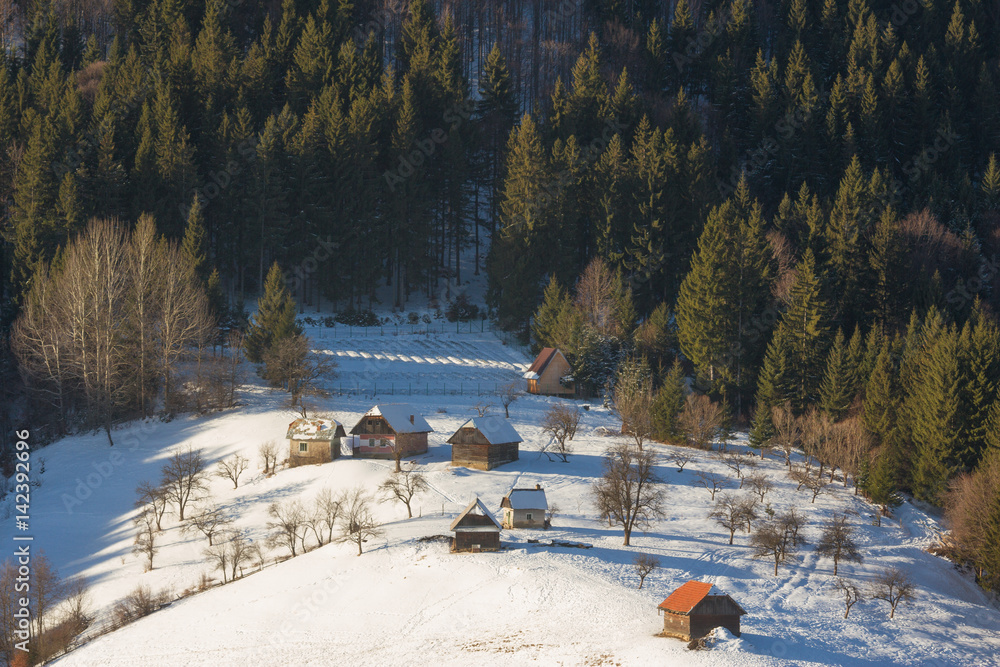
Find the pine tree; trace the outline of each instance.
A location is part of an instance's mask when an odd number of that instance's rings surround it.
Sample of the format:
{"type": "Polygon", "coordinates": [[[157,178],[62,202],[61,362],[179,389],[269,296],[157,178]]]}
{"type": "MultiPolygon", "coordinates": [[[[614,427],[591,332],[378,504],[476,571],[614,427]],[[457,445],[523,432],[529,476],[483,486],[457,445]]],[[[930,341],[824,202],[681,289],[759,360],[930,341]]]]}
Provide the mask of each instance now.
{"type": "Polygon", "coordinates": [[[989,157],[989,161],[981,182],[981,186],[984,208],[991,210],[995,210],[1000,209],[1000,164],[997,159],[996,154],[991,152],[989,157]]]}
{"type": "Polygon", "coordinates": [[[296,320],[296,305],[288,289],[279,265],[275,261],[268,273],[263,294],[258,302],[257,311],[251,319],[245,339],[245,348],[248,360],[254,363],[260,363],[266,351],[279,341],[301,334],[302,331],[296,320]]]}
{"type": "Polygon", "coordinates": [[[206,279],[208,270],[204,218],[200,198],[196,195],[189,210],[184,234],[181,247],[182,252],[187,259],[188,263],[194,274],[191,278],[200,283],[206,279]]]}
{"type": "Polygon", "coordinates": [[[542,302],[534,316],[532,324],[533,340],[536,348],[551,347],[560,347],[562,342],[555,338],[558,322],[564,308],[570,300],[568,295],[558,282],[555,276],[551,276],[548,284],[543,293],[542,302]]]}
{"type": "Polygon", "coordinates": [[[676,441],[681,435],[678,417],[684,405],[686,386],[683,367],[679,359],[676,359],[668,372],[663,378],[662,384],[655,394],[652,406],[652,414],[653,436],[656,440],[667,442],[676,441]]]}
{"type": "Polygon", "coordinates": [[[819,391],[819,406],[835,420],[841,419],[847,412],[854,397],[854,369],[850,364],[842,331],[838,329],[833,344],[827,357],[825,371],[819,391]]]}

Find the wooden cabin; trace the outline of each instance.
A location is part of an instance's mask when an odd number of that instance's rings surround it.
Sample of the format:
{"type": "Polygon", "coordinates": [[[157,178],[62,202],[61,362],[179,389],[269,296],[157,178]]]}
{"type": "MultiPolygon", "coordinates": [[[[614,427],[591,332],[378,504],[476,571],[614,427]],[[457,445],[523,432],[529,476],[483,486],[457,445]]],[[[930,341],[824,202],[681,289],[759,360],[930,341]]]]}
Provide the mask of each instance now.
{"type": "Polygon", "coordinates": [[[404,404],[379,404],[367,411],[349,433],[355,436],[352,446],[353,457],[394,459],[394,448],[400,446],[403,457],[428,452],[428,433],[434,431],[423,418],[411,406],[404,404]]]}
{"type": "Polygon", "coordinates": [[[558,348],[543,348],[523,377],[527,380],[527,389],[529,393],[548,395],[573,395],[577,392],[572,378],[570,365],[563,353],[558,348]]]}
{"type": "Polygon", "coordinates": [[[301,465],[325,463],[330,461],[340,455],[342,440],[346,435],[343,425],[336,420],[299,418],[290,423],[286,435],[289,442],[289,467],[301,465]]]}
{"type": "Polygon", "coordinates": [[[452,523],[449,529],[455,532],[455,536],[452,542],[452,552],[468,552],[495,551],[500,550],[500,537],[501,526],[477,496],[452,523]]]}
{"type": "Polygon", "coordinates": [[[658,606],[658,610],[662,610],[664,617],[664,626],[663,635],[690,641],[703,637],[716,627],[724,627],[737,636],[741,635],[739,617],[747,613],[729,595],[723,594],[710,595],[713,584],[695,581],[688,581],[677,589],[658,606]]]}
{"type": "Polygon", "coordinates": [[[451,465],[467,467],[486,471],[507,463],[518,460],[519,450],[519,443],[523,440],[507,420],[498,416],[485,416],[471,419],[462,425],[447,442],[452,445],[452,458],[451,465]]]}
{"type": "Polygon", "coordinates": [[[548,505],[544,490],[537,483],[534,489],[513,489],[501,500],[502,518],[502,527],[507,528],[547,528],[546,514],[548,510],[548,505]]]}

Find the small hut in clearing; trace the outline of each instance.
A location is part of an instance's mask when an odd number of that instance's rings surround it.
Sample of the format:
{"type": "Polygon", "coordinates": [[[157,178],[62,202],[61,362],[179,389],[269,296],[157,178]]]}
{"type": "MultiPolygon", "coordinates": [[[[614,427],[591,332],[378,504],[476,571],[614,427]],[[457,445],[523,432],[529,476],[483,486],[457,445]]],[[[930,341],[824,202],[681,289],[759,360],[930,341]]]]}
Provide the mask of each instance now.
{"type": "Polygon", "coordinates": [[[405,404],[381,404],[373,407],[365,413],[350,432],[357,437],[352,448],[353,456],[357,457],[394,459],[394,447],[400,447],[403,457],[428,452],[428,433],[433,431],[424,418],[410,406],[405,404]]]}
{"type": "Polygon", "coordinates": [[[452,543],[452,552],[469,551],[473,552],[488,551],[496,551],[500,549],[500,537],[501,525],[483,504],[477,496],[452,523],[449,529],[455,532],[455,537],[452,543]]]}
{"type": "Polygon", "coordinates": [[[286,436],[289,442],[289,466],[324,463],[338,457],[340,453],[342,440],[346,435],[343,425],[336,420],[299,418],[289,424],[286,436]]]}
{"type": "Polygon", "coordinates": [[[688,581],[679,587],[658,606],[658,610],[662,610],[664,615],[664,626],[663,635],[690,641],[703,637],[715,627],[724,627],[737,636],[741,635],[739,617],[747,613],[727,594],[708,595],[714,585],[709,583],[694,581],[688,581]]]}
{"type": "Polygon", "coordinates": [[[574,395],[576,390],[571,375],[572,371],[569,362],[560,350],[556,348],[543,348],[523,377],[527,380],[527,389],[529,393],[549,395],[574,395]]]}
{"type": "Polygon", "coordinates": [[[513,489],[502,499],[501,506],[503,515],[502,524],[504,528],[547,528],[545,516],[548,509],[547,501],[544,490],[537,483],[534,489],[513,489]]]}
{"type": "Polygon", "coordinates": [[[523,440],[507,420],[496,415],[472,418],[462,425],[447,442],[452,445],[452,466],[462,466],[482,470],[489,470],[510,462],[518,460],[519,450],[519,443],[523,440]]]}

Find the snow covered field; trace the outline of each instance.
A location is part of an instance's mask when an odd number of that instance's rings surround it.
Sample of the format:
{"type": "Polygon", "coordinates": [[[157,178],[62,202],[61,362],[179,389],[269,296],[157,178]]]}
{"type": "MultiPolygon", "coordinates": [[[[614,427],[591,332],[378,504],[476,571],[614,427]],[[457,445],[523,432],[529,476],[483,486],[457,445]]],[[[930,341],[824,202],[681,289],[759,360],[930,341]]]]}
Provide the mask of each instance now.
{"type": "MultiPolygon", "coordinates": [[[[681,472],[665,461],[660,467],[669,500],[669,516],[623,548],[621,532],[596,520],[589,494],[605,449],[620,438],[597,435],[594,429],[618,427],[615,418],[598,405],[585,412],[569,463],[550,461],[537,450],[546,440],[537,424],[553,399],[526,396],[511,407],[511,420],[524,439],[520,460],[487,473],[449,466],[450,447],[444,443],[483,398],[471,395],[382,396],[381,383],[502,383],[516,378],[530,360],[484,333],[436,337],[313,338],[339,361],[337,384],[360,374],[379,383],[379,400],[410,402],[433,426],[428,453],[415,459],[433,489],[416,499],[412,521],[398,502],[377,505],[378,516],[387,523],[385,537],[369,542],[360,558],[352,544],[328,545],[223,586],[188,597],[125,628],[99,638],[55,662],[60,665],[527,665],[879,665],[978,666],[1000,664],[1000,615],[971,580],[947,562],[925,552],[940,527],[936,518],[906,503],[882,527],[870,526],[871,507],[838,483],[813,503],[787,479],[783,462],[767,459],[761,467],[777,486],[768,499],[779,513],[794,504],[808,515],[807,544],[797,559],[773,576],[773,562],[751,560],[747,536],[738,532],[731,547],[726,532],[708,519],[709,493],[694,483],[697,471],[728,471],[703,451],[681,472]],[[445,541],[420,539],[449,534],[447,525],[475,494],[495,511],[507,490],[538,483],[560,509],[549,531],[504,530],[504,552],[451,555],[445,541]],[[813,553],[821,522],[835,511],[850,511],[865,563],[841,565],[841,572],[862,586],[881,567],[898,564],[918,582],[916,601],[890,620],[886,602],[862,601],[844,621],[842,601],[833,590],[832,562],[813,553]],[[655,607],[677,586],[691,578],[711,582],[746,608],[742,638],[721,637],[710,651],[689,652],[683,642],[654,636],[663,628],[655,607]],[[631,563],[638,553],[651,553],[662,562],[639,591],[631,563]],[[592,549],[552,548],[527,543],[530,537],[588,543],[592,549]]],[[[120,430],[113,449],[100,434],[70,437],[32,455],[46,467],[30,508],[36,549],[43,548],[63,576],[82,575],[89,580],[100,624],[110,606],[140,583],[177,592],[194,587],[210,566],[203,560],[204,536],[181,531],[175,516],[167,515],[154,570],[144,574],[142,558],[131,555],[134,488],[142,480],[157,481],[165,459],[190,445],[212,462],[238,452],[255,460],[236,491],[228,480],[212,478],[213,502],[223,506],[255,540],[264,540],[267,504],[292,497],[309,501],[321,488],[375,487],[392,471],[392,462],[343,458],[324,465],[282,470],[268,480],[258,472],[255,449],[266,439],[282,440],[294,417],[281,393],[250,385],[240,409],[204,417],[185,416],[168,423],[153,421],[120,430]]],[[[368,396],[333,396],[316,406],[350,426],[374,403],[368,396]]],[[[0,533],[11,545],[12,519],[4,518],[0,533]]]]}

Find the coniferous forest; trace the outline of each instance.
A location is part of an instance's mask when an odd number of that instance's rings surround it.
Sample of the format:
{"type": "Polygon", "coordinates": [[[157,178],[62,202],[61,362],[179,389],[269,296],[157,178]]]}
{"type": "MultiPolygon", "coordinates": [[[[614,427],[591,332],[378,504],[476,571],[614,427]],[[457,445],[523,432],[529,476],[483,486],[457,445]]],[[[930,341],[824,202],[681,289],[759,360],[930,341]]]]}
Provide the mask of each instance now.
{"type": "Polygon", "coordinates": [[[798,444],[832,442],[843,425],[854,425],[848,445],[815,449],[854,476],[861,490],[887,509],[904,493],[946,508],[952,520],[955,557],[975,565],[985,586],[1000,586],[1000,10],[987,0],[481,0],[0,0],[0,192],[3,322],[12,344],[5,352],[6,391],[28,395],[29,410],[67,428],[129,418],[170,397],[172,360],[217,324],[238,329],[244,305],[283,277],[297,303],[341,311],[387,308],[459,288],[468,270],[488,273],[486,306],[499,327],[568,353],[577,381],[601,394],[624,375],[651,383],[660,438],[670,439],[686,375],[764,450],[792,437],[798,444]],[[113,368],[64,382],[49,362],[63,354],[37,323],[55,294],[86,283],[87,253],[103,237],[117,240],[124,279],[118,293],[129,314],[123,334],[151,355],[132,385],[116,385],[113,368]],[[156,289],[186,305],[169,317],[188,323],[189,336],[146,347],[145,333],[164,329],[138,306],[156,289]],[[150,279],[143,260],[177,269],[150,279]]]}

